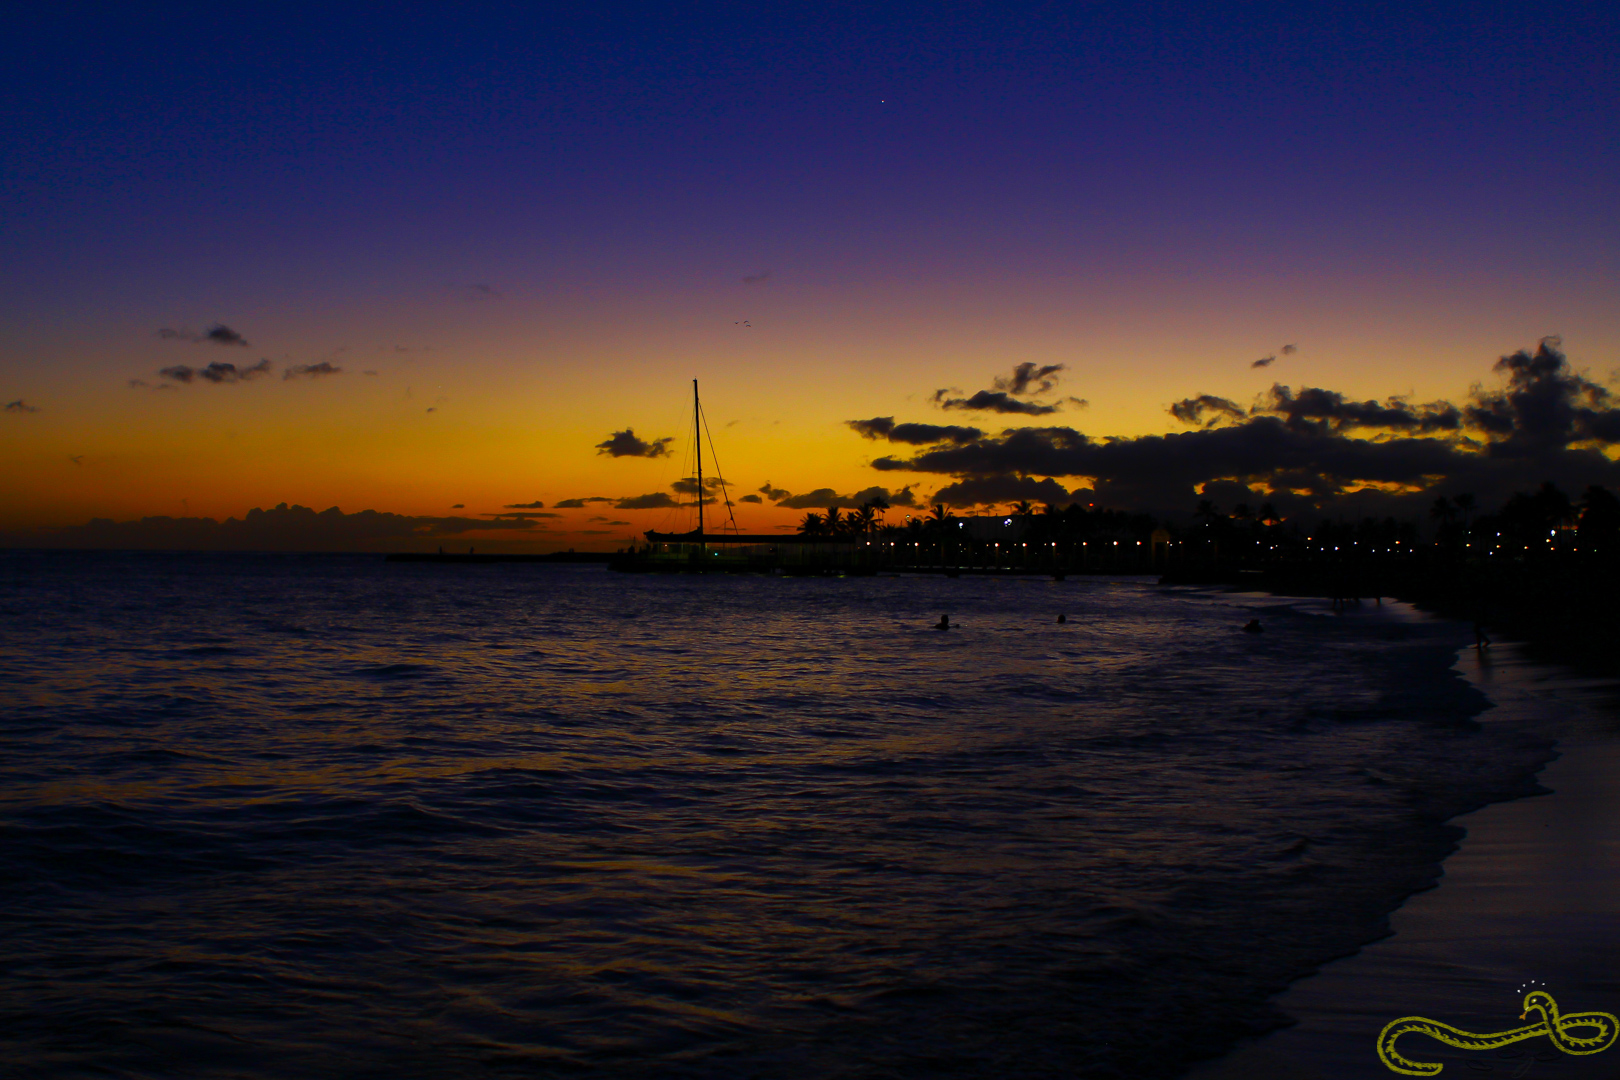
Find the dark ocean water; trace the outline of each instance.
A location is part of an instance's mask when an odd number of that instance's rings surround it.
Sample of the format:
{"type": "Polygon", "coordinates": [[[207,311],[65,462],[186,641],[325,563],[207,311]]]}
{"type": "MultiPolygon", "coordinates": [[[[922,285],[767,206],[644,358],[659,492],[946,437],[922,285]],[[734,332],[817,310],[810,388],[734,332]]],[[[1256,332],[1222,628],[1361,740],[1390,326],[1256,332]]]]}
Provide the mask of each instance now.
{"type": "Polygon", "coordinates": [[[1528,790],[1547,743],[1475,717],[1488,702],[1450,670],[1460,628],[1390,606],[1334,615],[1324,603],[1164,589],[1147,580],[807,579],[617,575],[596,567],[414,565],[343,556],[6,554],[0,565],[0,1070],[35,1077],[1164,1077],[1279,1019],[1263,999],[1318,964],[1379,935],[1386,913],[1429,880],[1458,835],[1445,818],[1528,790]],[[1255,614],[1267,633],[1237,632],[1255,614]],[[961,626],[931,630],[941,611],[961,626]]]}

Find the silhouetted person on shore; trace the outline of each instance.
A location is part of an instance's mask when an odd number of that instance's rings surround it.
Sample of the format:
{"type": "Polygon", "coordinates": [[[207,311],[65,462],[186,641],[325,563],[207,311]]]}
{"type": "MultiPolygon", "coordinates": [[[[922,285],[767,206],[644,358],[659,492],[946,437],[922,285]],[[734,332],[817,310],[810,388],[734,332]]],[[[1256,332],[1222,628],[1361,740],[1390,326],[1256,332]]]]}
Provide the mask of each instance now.
{"type": "Polygon", "coordinates": [[[1482,650],[1490,646],[1491,642],[1486,634],[1484,624],[1481,619],[1476,619],[1474,625],[1476,637],[1476,648],[1482,650]]]}
{"type": "Polygon", "coordinates": [[[1242,627],[1243,632],[1250,633],[1259,633],[1263,632],[1263,627],[1258,619],[1254,618],[1242,627]]]}
{"type": "Polygon", "coordinates": [[[940,630],[948,630],[951,628],[948,615],[943,615],[943,613],[938,623],[936,623],[934,628],[940,630]]]}

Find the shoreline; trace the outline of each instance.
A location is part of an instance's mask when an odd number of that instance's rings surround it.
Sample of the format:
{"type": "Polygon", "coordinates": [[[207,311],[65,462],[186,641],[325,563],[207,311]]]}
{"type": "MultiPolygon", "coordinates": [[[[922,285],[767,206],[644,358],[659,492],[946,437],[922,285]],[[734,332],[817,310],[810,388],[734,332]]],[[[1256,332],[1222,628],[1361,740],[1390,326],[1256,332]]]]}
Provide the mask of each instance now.
{"type": "MultiPolygon", "coordinates": [[[[1382,1065],[1374,1043],[1385,1023],[1416,1014],[1479,1033],[1517,1028],[1524,987],[1532,981],[1551,992],[1563,1010],[1620,1013],[1620,966],[1610,963],[1620,939],[1613,914],[1620,898],[1620,722],[1612,708],[1614,681],[1585,678],[1546,664],[1520,643],[1500,643],[1481,656],[1474,648],[1461,649],[1456,668],[1494,703],[1478,722],[1530,726],[1557,739],[1556,756],[1536,776],[1549,793],[1495,803],[1450,821],[1467,831],[1458,848],[1442,862],[1437,887],[1412,895],[1390,915],[1391,935],[1290,985],[1270,1003],[1299,1023],[1238,1045],[1223,1057],[1195,1065],[1184,1080],[1325,1080],[1399,1075],[1382,1065]]],[[[1488,1052],[1460,1051],[1419,1035],[1406,1035],[1399,1048],[1413,1060],[1445,1063],[1454,1077],[1484,1072],[1516,1077],[1548,1069],[1570,1078],[1612,1076],[1620,1065],[1620,1046],[1588,1057],[1565,1056],[1542,1037],[1488,1052]]]]}

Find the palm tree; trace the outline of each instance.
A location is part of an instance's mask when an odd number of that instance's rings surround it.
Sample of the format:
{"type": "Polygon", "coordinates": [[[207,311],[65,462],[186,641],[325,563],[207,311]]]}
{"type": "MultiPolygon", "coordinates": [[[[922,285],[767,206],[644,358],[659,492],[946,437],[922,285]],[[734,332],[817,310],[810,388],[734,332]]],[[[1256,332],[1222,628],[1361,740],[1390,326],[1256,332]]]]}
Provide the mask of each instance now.
{"type": "Polygon", "coordinates": [[[807,512],[799,526],[799,532],[806,536],[822,536],[825,531],[825,523],[822,515],[814,512],[807,512]]]}
{"type": "Polygon", "coordinates": [[[848,531],[849,523],[841,516],[838,507],[828,507],[824,520],[825,531],[827,535],[836,536],[848,531]]]}
{"type": "Polygon", "coordinates": [[[863,535],[871,532],[876,518],[876,514],[871,504],[866,504],[851,513],[847,521],[851,531],[863,535]]]}
{"type": "Polygon", "coordinates": [[[955,516],[951,511],[942,504],[935,504],[932,508],[928,521],[929,526],[934,528],[943,529],[949,525],[954,520],[955,516]]]}
{"type": "Polygon", "coordinates": [[[1028,517],[1032,515],[1034,511],[1033,506],[1028,500],[1022,500],[1013,505],[1013,514],[1020,517],[1028,517]]]}
{"type": "Polygon", "coordinates": [[[1262,504],[1258,511],[1258,518],[1265,525],[1270,526],[1279,520],[1274,505],[1269,501],[1262,504]]]}

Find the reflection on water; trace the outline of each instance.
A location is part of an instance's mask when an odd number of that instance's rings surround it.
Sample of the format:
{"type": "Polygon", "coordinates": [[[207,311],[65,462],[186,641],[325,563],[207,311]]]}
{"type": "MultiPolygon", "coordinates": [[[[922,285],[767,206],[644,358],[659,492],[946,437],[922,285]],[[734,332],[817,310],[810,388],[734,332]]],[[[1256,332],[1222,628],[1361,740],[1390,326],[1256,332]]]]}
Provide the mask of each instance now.
{"type": "Polygon", "coordinates": [[[0,762],[0,910],[9,940],[0,985],[7,1056],[42,1078],[100,1072],[173,1076],[1174,1076],[1183,1062],[1276,1021],[1262,1000],[1302,971],[1377,935],[1382,914],[1427,878],[1455,835],[1437,823],[1478,802],[1523,790],[1541,745],[1467,720],[1484,702],[1447,670],[1459,633],[1392,607],[1332,618],[1317,604],[1163,590],[1145,581],[629,577],[588,567],[393,565],[352,557],[36,555],[0,554],[4,757],[0,762]],[[1236,632],[1258,613],[1265,635],[1236,632]]]}

